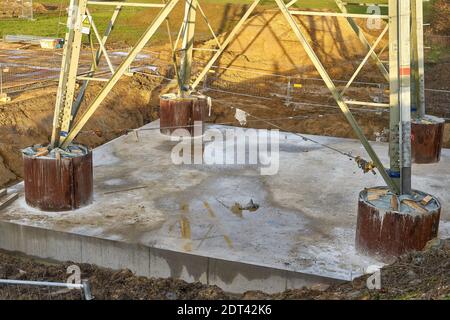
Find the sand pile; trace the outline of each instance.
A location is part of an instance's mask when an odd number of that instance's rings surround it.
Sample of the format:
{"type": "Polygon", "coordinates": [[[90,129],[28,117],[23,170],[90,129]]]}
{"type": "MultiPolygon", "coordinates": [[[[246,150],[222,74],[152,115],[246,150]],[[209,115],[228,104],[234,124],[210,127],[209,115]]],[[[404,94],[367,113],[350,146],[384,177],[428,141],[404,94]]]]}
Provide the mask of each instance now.
{"type": "MultiPolygon", "coordinates": [[[[221,66],[244,67],[266,71],[283,73],[291,72],[316,75],[313,65],[283,15],[278,11],[267,11],[264,13],[255,15],[246,22],[238,35],[230,44],[219,61],[221,66]]],[[[332,74],[342,74],[345,70],[347,74],[355,69],[354,63],[364,57],[367,52],[347,22],[345,18],[296,16],[297,23],[308,35],[308,41],[315,50],[321,61],[332,74]]],[[[376,35],[381,33],[380,29],[372,34],[365,32],[369,42],[373,43],[376,39],[376,35]]],[[[197,56],[203,60],[211,57],[209,53],[202,52],[197,56]]],[[[215,46],[215,41],[208,41],[204,46],[211,48],[215,46]]],[[[364,21],[357,21],[364,29],[364,21]]],[[[222,34],[219,38],[224,39],[226,35],[222,34]]]]}

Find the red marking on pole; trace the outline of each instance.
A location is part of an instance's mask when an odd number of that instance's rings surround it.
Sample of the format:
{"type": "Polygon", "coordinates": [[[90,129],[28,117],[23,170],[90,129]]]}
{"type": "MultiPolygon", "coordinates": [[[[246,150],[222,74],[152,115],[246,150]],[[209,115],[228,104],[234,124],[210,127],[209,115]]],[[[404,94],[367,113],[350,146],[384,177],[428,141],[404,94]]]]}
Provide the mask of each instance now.
{"type": "Polygon", "coordinates": [[[409,76],[411,73],[411,68],[409,67],[401,67],[400,70],[400,76],[409,76]]]}

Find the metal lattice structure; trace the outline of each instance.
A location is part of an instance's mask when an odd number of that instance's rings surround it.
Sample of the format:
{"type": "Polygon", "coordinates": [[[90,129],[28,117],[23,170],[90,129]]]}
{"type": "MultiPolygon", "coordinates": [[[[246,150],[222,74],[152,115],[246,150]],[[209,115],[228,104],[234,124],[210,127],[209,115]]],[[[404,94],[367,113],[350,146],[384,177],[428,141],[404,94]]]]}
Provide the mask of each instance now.
{"type": "MultiPolygon", "coordinates": [[[[301,11],[292,7],[298,0],[293,0],[287,3],[282,0],[273,0],[320,76],[372,160],[373,166],[377,168],[390,190],[396,194],[409,194],[411,190],[411,117],[421,118],[425,115],[424,66],[423,39],[423,0],[384,0],[380,5],[388,7],[388,15],[376,14],[353,14],[347,10],[348,2],[335,0],[340,12],[301,11]],[[367,54],[344,88],[340,90],[322,63],[308,39],[307,31],[300,27],[294,16],[344,17],[366,50],[367,54]],[[344,93],[351,86],[363,67],[370,59],[374,61],[378,69],[389,84],[390,92],[390,103],[384,105],[390,108],[390,168],[386,169],[356,121],[349,108],[350,104],[370,104],[371,102],[345,100],[344,93]],[[356,18],[385,20],[387,23],[375,42],[371,44],[355,21],[356,18]],[[376,50],[385,34],[389,34],[389,66],[384,65],[376,50]]],[[[65,148],[70,145],[119,80],[127,71],[132,62],[166,20],[180,0],[168,0],[164,3],[141,3],[77,0],[71,0],[69,8],[66,38],[56,103],[51,146],[65,148]],[[116,68],[111,64],[105,45],[120,12],[125,6],[160,9],[159,12],[135,45],[121,65],[116,68]],[[86,76],[77,76],[81,45],[83,35],[97,39],[99,46],[92,63],[91,70],[86,76]],[[102,37],[88,8],[92,5],[111,6],[115,7],[108,27],[102,37]],[[83,114],[78,114],[89,81],[104,81],[105,85],[87,107],[83,114]],[[109,78],[94,78],[96,67],[102,57],[107,61],[111,74],[109,78]],[[76,81],[82,81],[81,90],[75,98],[76,81]]],[[[199,85],[227,47],[236,37],[261,1],[253,0],[241,18],[221,42],[208,22],[207,16],[198,0],[185,0],[185,14],[176,41],[172,44],[173,52],[181,52],[181,61],[179,65],[174,58],[180,97],[190,95],[199,85]],[[217,45],[212,56],[197,76],[193,79],[192,70],[196,18],[201,15],[205,20],[217,45]],[[181,40],[181,49],[177,48],[181,40]]],[[[350,4],[359,4],[357,0],[350,4]]]]}

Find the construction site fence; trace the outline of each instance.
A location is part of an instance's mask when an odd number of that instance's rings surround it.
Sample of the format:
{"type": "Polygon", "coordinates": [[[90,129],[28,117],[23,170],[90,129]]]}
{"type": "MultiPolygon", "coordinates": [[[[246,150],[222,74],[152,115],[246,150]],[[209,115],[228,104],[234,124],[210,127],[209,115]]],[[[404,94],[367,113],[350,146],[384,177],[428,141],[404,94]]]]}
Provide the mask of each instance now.
{"type": "Polygon", "coordinates": [[[10,94],[42,87],[51,84],[55,84],[59,78],[60,67],[54,67],[38,65],[25,65],[9,63],[0,63],[0,89],[1,93],[10,94]]]}
{"type": "MultiPolygon", "coordinates": [[[[18,49],[16,50],[8,50],[4,52],[0,52],[7,56],[6,58],[0,57],[0,92],[8,95],[46,86],[54,85],[58,83],[61,67],[62,52],[57,50],[35,52],[24,49],[18,49]]],[[[78,71],[80,75],[86,75],[91,68],[92,55],[91,51],[83,50],[80,59],[78,71]]],[[[128,53],[131,48],[127,47],[125,48],[118,48],[110,52],[110,57],[112,64],[116,67],[121,63],[128,53]]],[[[105,71],[110,72],[104,58],[97,67],[97,74],[105,73],[105,71]]],[[[133,66],[140,66],[148,62],[142,56],[133,63],[133,66]]]]}

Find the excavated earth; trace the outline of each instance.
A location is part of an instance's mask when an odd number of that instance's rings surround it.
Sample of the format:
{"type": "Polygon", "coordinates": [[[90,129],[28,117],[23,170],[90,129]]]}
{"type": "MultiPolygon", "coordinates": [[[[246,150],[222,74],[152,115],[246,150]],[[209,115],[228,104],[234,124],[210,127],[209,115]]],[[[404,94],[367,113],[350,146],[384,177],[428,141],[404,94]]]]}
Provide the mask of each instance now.
{"type": "MultiPolygon", "coordinates": [[[[94,297],[99,300],[108,299],[134,299],[138,300],[155,299],[238,299],[250,300],[255,299],[344,299],[348,300],[359,299],[365,300],[374,299],[441,299],[448,300],[450,296],[450,240],[434,241],[429,243],[425,252],[415,252],[402,256],[394,263],[381,269],[381,290],[369,290],[366,285],[369,275],[358,278],[353,281],[330,287],[319,287],[308,289],[291,290],[271,295],[257,291],[250,291],[243,294],[228,294],[216,286],[209,286],[198,283],[189,284],[184,281],[175,279],[162,279],[138,277],[128,270],[113,271],[87,264],[79,265],[82,278],[90,280],[94,297]]],[[[46,261],[39,261],[25,256],[21,256],[5,252],[0,252],[0,279],[6,279],[63,282],[68,278],[67,269],[72,263],[68,262],[63,264],[46,261]]],[[[57,291],[46,288],[34,289],[29,287],[7,286],[0,286],[0,299],[41,299],[45,300],[64,299],[82,299],[80,291],[57,291]]]]}

